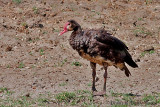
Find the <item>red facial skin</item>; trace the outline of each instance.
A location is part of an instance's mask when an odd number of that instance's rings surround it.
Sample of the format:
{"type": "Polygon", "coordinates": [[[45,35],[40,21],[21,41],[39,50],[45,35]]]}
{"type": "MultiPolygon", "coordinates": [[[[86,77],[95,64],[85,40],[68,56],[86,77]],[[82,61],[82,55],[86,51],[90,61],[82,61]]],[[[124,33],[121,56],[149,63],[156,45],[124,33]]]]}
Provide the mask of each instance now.
{"type": "Polygon", "coordinates": [[[68,21],[64,26],[64,28],[62,32],[60,32],[59,36],[63,34],[68,31],[67,28],[67,27],[69,23],[68,21]]]}

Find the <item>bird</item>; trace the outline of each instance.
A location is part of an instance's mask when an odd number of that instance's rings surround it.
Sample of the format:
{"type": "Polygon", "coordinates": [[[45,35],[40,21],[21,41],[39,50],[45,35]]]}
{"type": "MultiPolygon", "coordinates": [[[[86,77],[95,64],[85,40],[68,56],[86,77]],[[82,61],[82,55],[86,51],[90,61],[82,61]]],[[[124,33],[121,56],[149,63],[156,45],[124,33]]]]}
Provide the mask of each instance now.
{"type": "Polygon", "coordinates": [[[107,70],[109,66],[113,66],[120,69],[120,70],[124,71],[125,74],[128,78],[131,74],[126,65],[126,63],[130,66],[134,68],[138,67],[138,65],[133,61],[132,57],[129,53],[128,51],[128,47],[119,39],[115,37],[105,29],[89,29],[83,30],[80,25],[75,20],[71,19],[72,20],[68,20],[64,26],[63,31],[62,30],[59,34],[59,36],[69,31],[73,31],[72,32],[69,38],[69,43],[74,50],[76,50],[81,57],[90,61],[90,65],[92,70],[92,89],[93,95],[95,95],[102,96],[106,94],[106,83],[108,74],[107,70]],[[96,78],[96,64],[98,64],[104,68],[104,73],[103,77],[104,79],[103,90],[99,92],[97,91],[95,86],[96,78]]]}

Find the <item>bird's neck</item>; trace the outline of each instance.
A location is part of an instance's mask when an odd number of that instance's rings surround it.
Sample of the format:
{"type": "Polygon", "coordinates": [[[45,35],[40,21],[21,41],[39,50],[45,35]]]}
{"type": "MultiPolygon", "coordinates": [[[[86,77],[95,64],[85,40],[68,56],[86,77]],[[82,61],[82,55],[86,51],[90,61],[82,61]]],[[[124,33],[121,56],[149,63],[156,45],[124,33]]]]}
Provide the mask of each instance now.
{"type": "Polygon", "coordinates": [[[73,32],[77,33],[77,34],[82,32],[82,30],[81,26],[76,26],[78,27],[75,27],[73,32]]]}
{"type": "Polygon", "coordinates": [[[73,39],[77,36],[81,36],[83,32],[81,27],[79,26],[77,27],[73,30],[73,31],[71,35],[71,39],[72,37],[73,39]]]}
{"type": "Polygon", "coordinates": [[[78,41],[82,40],[81,39],[82,34],[83,36],[83,32],[80,26],[78,29],[74,30],[71,34],[69,41],[69,42],[73,49],[77,49],[78,48],[77,44],[78,46],[78,41]],[[77,42],[76,43],[76,41],[77,41],[77,42]]]}

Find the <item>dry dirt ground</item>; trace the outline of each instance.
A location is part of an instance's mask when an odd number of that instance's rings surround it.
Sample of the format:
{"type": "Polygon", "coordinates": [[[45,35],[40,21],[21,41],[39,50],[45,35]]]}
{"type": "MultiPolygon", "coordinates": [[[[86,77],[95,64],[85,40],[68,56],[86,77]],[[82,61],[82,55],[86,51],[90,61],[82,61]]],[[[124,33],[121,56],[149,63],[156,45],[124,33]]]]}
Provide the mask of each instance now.
{"type": "MultiPolygon", "coordinates": [[[[35,98],[40,94],[44,94],[48,92],[53,96],[59,93],[68,92],[74,92],[78,90],[87,90],[91,91],[91,87],[92,77],[89,62],[82,58],[69,46],[68,39],[71,32],[66,33],[62,36],[58,36],[58,33],[62,30],[65,23],[70,19],[74,19],[84,28],[99,28],[103,27],[115,36],[122,40],[129,48],[129,51],[140,68],[133,69],[130,66],[129,69],[132,74],[129,78],[125,76],[124,72],[110,66],[107,83],[107,92],[105,97],[92,97],[93,101],[91,106],[104,106],[111,105],[110,101],[112,100],[111,94],[116,93],[130,94],[138,96],[142,98],[143,95],[151,95],[156,93],[160,93],[160,0],[90,0],[17,0],[0,0],[0,90],[0,105],[11,105],[5,101],[4,92],[13,92],[10,96],[18,99],[21,96],[25,96],[35,98]]],[[[103,75],[104,71],[102,67],[98,66],[97,70],[99,81],[95,84],[99,92],[102,88],[103,84],[103,75]]],[[[58,104],[52,100],[53,103],[47,102],[45,106],[67,106],[62,103],[58,104]]],[[[81,105],[83,101],[81,100],[76,102],[75,106],[90,106],[86,104],[81,105]]],[[[155,98],[160,100],[160,96],[155,98]]],[[[51,99],[56,101],[56,97],[51,99]]],[[[157,102],[154,106],[159,106],[157,102]]],[[[68,106],[72,106],[69,103],[68,106]]]]}

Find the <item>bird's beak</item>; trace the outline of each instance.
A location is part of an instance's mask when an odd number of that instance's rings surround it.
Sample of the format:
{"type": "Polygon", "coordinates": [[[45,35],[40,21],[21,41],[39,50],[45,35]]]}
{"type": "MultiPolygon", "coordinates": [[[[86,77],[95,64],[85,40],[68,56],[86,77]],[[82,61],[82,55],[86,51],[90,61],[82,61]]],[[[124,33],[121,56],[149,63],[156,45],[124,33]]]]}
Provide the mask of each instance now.
{"type": "Polygon", "coordinates": [[[64,27],[63,31],[59,33],[59,36],[63,34],[68,31],[67,28],[67,27],[69,23],[68,21],[64,26],[64,27]]]}
{"type": "Polygon", "coordinates": [[[63,34],[69,30],[65,29],[63,31],[59,33],[59,36],[63,34]]]}

